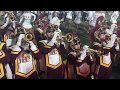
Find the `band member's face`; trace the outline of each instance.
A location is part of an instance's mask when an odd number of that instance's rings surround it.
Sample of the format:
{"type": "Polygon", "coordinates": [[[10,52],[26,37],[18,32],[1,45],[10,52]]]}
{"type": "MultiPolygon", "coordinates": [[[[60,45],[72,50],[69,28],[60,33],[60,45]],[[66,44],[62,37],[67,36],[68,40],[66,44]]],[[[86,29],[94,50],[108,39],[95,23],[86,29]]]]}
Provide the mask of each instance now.
{"type": "Polygon", "coordinates": [[[21,46],[24,50],[29,50],[29,44],[26,40],[22,39],[21,46]]]}
{"type": "Polygon", "coordinates": [[[74,48],[75,50],[79,50],[80,49],[80,45],[78,44],[79,45],[74,45],[74,48]]]}
{"type": "Polygon", "coordinates": [[[52,39],[54,34],[53,32],[47,32],[47,37],[50,39],[52,39]]]}
{"type": "Polygon", "coordinates": [[[101,40],[105,40],[105,35],[103,34],[101,34],[100,37],[101,40]]]}

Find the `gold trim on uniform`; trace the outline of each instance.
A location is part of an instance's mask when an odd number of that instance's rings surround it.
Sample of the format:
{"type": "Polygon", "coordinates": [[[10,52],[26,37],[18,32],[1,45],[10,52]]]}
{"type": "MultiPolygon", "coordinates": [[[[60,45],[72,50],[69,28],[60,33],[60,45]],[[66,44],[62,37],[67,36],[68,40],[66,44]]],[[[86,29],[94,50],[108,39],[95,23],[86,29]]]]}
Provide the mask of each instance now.
{"type": "Polygon", "coordinates": [[[5,57],[5,54],[2,49],[4,44],[6,43],[1,43],[0,46],[0,51],[2,54],[0,57],[1,58],[5,57]]]}
{"type": "Polygon", "coordinates": [[[43,41],[38,41],[40,42],[45,45],[47,44],[43,41]]]}
{"type": "MultiPolygon", "coordinates": [[[[41,34],[43,34],[43,32],[40,32],[38,29],[37,31],[41,34]]],[[[42,30],[42,29],[41,28],[41,30],[42,30]]]]}
{"type": "Polygon", "coordinates": [[[103,63],[103,56],[100,56],[100,65],[107,67],[109,67],[111,65],[112,61],[108,64],[103,63]]]}
{"type": "Polygon", "coordinates": [[[110,47],[102,47],[105,49],[110,49],[110,47]]]}
{"type": "Polygon", "coordinates": [[[48,48],[52,48],[50,46],[46,45],[43,47],[48,48]]]}
{"type": "Polygon", "coordinates": [[[0,57],[0,59],[6,56],[4,52],[1,50],[0,51],[2,54],[0,57]]]}
{"type": "Polygon", "coordinates": [[[4,72],[2,63],[0,63],[0,79],[5,75],[4,72]]]}
{"type": "Polygon", "coordinates": [[[7,36],[8,35],[4,34],[4,40],[2,41],[6,42],[7,38],[7,36]]]}
{"type": "Polygon", "coordinates": [[[57,65],[53,65],[49,64],[49,59],[48,54],[45,55],[46,59],[46,66],[50,67],[54,69],[58,68],[62,63],[61,55],[58,56],[60,56],[59,63],[57,65]]]}
{"type": "Polygon", "coordinates": [[[70,52],[69,54],[74,55],[72,56],[76,57],[76,53],[74,52],[70,52]]]}
{"type": "Polygon", "coordinates": [[[33,69],[31,71],[26,74],[19,72],[18,69],[19,68],[18,65],[19,67],[18,59],[19,61],[18,57],[15,61],[15,74],[26,78],[32,74],[32,73],[36,71],[35,62],[34,64],[34,59],[32,57],[32,61],[33,69]]]}
{"type": "Polygon", "coordinates": [[[0,43],[0,50],[1,50],[3,46],[5,43],[0,43]]]}
{"type": "Polygon", "coordinates": [[[77,62],[82,62],[82,60],[77,60],[77,62]]]}
{"type": "Polygon", "coordinates": [[[10,53],[14,54],[18,54],[20,52],[16,51],[13,51],[10,53]]]}
{"type": "Polygon", "coordinates": [[[38,49],[34,51],[34,53],[38,53],[40,51],[38,49]]]}
{"type": "Polygon", "coordinates": [[[47,45],[44,41],[40,41],[43,45],[44,43],[44,47],[47,48],[51,48],[51,46],[47,45]]]}

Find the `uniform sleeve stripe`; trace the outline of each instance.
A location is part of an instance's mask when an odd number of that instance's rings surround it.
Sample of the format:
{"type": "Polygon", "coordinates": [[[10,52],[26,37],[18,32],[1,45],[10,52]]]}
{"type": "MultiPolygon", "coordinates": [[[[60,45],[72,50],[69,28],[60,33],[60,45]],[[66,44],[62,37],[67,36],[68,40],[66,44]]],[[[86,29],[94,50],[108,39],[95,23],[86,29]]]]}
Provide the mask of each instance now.
{"type": "Polygon", "coordinates": [[[34,50],[34,53],[38,53],[39,51],[40,50],[36,50],[35,52],[34,50]]]}
{"type": "Polygon", "coordinates": [[[110,49],[110,47],[102,47],[105,49],[110,49]]]}
{"type": "Polygon", "coordinates": [[[45,45],[46,45],[45,42],[41,41],[38,41],[41,43],[45,45]]]}
{"type": "Polygon", "coordinates": [[[52,47],[45,45],[47,46],[43,46],[46,48],[50,48],[52,47]]]}
{"type": "Polygon", "coordinates": [[[18,54],[20,52],[16,51],[13,51],[10,53],[14,54],[18,54]]]}
{"type": "Polygon", "coordinates": [[[82,60],[77,60],[77,62],[82,62],[82,60]]]}
{"type": "Polygon", "coordinates": [[[73,55],[75,58],[76,56],[77,55],[71,52],[69,54],[73,55]]]}
{"type": "Polygon", "coordinates": [[[3,46],[5,43],[1,43],[0,46],[0,50],[1,50],[3,46]]]}

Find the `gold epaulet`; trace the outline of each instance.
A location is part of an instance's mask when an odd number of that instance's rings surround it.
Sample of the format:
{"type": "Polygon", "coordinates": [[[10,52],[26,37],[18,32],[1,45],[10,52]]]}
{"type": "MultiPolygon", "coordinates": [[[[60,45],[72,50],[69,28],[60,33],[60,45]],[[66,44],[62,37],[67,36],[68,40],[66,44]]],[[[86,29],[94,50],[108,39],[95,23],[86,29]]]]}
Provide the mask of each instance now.
{"type": "Polygon", "coordinates": [[[1,42],[3,43],[0,43],[0,51],[5,43],[1,42]]]}
{"type": "Polygon", "coordinates": [[[75,58],[77,54],[75,53],[77,52],[71,52],[69,54],[73,55],[75,58]]]}
{"type": "Polygon", "coordinates": [[[2,41],[6,42],[7,38],[7,36],[8,35],[4,34],[4,40],[2,41]]]}
{"type": "Polygon", "coordinates": [[[17,51],[12,51],[11,54],[19,54],[19,52],[17,51]]]}
{"type": "Polygon", "coordinates": [[[34,53],[38,53],[40,51],[38,49],[34,51],[34,53]]]}
{"type": "Polygon", "coordinates": [[[108,49],[109,51],[110,47],[103,47],[103,49],[108,49]]]}
{"type": "Polygon", "coordinates": [[[37,31],[41,34],[43,34],[43,32],[40,32],[38,29],[37,31]]]}
{"type": "Polygon", "coordinates": [[[41,43],[45,45],[47,45],[45,42],[45,40],[42,40],[38,42],[41,43]]]}
{"type": "Polygon", "coordinates": [[[38,41],[43,44],[45,48],[51,48],[51,46],[47,45],[48,44],[44,41],[46,40],[41,40],[43,41],[38,41]]]}
{"type": "Polygon", "coordinates": [[[82,60],[77,60],[77,62],[82,62],[82,60]]]}

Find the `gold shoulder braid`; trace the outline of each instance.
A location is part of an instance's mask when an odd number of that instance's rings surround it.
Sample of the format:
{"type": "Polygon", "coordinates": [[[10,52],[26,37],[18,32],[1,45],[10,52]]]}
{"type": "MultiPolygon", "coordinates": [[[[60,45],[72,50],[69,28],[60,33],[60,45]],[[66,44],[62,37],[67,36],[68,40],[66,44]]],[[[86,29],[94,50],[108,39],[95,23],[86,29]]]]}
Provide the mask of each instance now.
{"type": "MultiPolygon", "coordinates": [[[[5,53],[2,51],[2,48],[5,43],[0,43],[0,54],[1,52],[0,58],[1,58],[5,57],[5,53]]],[[[2,63],[0,63],[0,79],[4,76],[4,72],[2,63]]]]}

